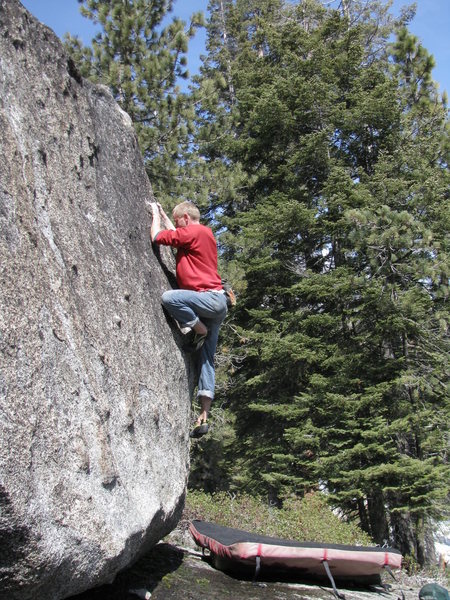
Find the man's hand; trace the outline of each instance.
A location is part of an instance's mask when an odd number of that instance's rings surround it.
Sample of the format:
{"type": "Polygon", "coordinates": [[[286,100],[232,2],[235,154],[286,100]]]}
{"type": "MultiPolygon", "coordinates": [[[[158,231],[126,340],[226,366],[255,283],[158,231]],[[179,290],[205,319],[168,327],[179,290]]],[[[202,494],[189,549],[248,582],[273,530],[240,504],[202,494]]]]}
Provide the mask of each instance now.
{"type": "Polygon", "coordinates": [[[163,229],[175,230],[175,227],[169,218],[164,211],[160,203],[156,202],[147,202],[147,206],[151,209],[152,215],[152,224],[150,233],[152,241],[153,242],[159,232],[163,229]],[[161,222],[162,220],[163,227],[161,227],[161,222]]]}
{"type": "Polygon", "coordinates": [[[161,224],[160,211],[158,203],[152,202],[149,203],[152,214],[152,223],[150,233],[151,240],[154,241],[157,235],[161,229],[161,224]]]}
{"type": "Polygon", "coordinates": [[[144,201],[148,212],[153,216],[157,211],[158,213],[158,204],[147,199],[145,199],[144,201]]]}
{"type": "Polygon", "coordinates": [[[160,204],[158,203],[159,210],[163,224],[166,229],[173,230],[175,229],[175,227],[170,219],[165,212],[160,204]]]}

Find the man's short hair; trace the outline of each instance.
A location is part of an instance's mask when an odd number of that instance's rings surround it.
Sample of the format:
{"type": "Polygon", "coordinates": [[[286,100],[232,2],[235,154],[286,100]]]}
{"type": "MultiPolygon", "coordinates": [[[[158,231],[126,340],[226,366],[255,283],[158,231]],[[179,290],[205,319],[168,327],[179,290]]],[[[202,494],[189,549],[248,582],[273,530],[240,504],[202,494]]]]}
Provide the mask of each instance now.
{"type": "Polygon", "coordinates": [[[195,221],[200,221],[200,212],[197,206],[193,202],[189,201],[185,201],[180,203],[174,207],[173,212],[174,216],[179,217],[186,213],[195,221]]]}

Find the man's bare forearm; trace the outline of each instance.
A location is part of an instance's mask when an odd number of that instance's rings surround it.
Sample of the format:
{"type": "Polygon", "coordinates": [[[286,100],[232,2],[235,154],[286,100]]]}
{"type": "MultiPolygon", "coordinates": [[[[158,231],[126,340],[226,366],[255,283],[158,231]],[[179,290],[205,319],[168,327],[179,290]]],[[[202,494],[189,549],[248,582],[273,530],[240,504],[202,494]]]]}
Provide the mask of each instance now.
{"type": "Polygon", "coordinates": [[[159,210],[162,221],[165,229],[174,230],[175,230],[175,227],[168,216],[167,215],[160,204],[158,203],[159,210]]]}
{"type": "Polygon", "coordinates": [[[154,202],[150,204],[152,212],[152,222],[150,234],[152,242],[154,242],[156,237],[160,231],[164,229],[175,230],[175,227],[159,203],[154,202]],[[161,225],[161,219],[163,223],[163,228],[161,225]]]}
{"type": "Polygon", "coordinates": [[[161,221],[159,209],[158,205],[155,203],[151,203],[152,217],[152,222],[151,226],[150,235],[152,242],[154,242],[157,235],[161,230],[161,221]]]}

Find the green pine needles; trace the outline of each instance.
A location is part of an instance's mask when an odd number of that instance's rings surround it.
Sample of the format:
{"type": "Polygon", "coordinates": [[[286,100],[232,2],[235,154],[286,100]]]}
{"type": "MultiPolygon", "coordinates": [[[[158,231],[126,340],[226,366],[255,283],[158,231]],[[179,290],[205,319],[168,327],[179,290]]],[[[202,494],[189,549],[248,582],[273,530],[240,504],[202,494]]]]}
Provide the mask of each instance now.
{"type": "Polygon", "coordinates": [[[187,29],[179,21],[160,27],[168,3],[145,0],[104,2],[83,1],[83,12],[104,28],[88,49],[69,39],[69,48],[84,75],[107,84],[134,122],[155,194],[170,209],[180,196],[195,200],[218,235],[222,272],[238,294],[238,303],[221,331],[221,349],[217,356],[218,394],[214,404],[212,433],[193,456],[191,486],[211,491],[224,490],[267,498],[275,506],[290,507],[313,490],[326,489],[327,499],[349,523],[355,522],[377,543],[389,542],[421,565],[433,558],[426,541],[435,520],[448,516],[448,434],[449,412],[448,380],[449,180],[449,126],[445,94],[441,96],[432,78],[433,58],[407,30],[411,10],[396,20],[389,14],[389,4],[373,0],[339,2],[264,0],[210,0],[206,50],[200,73],[193,79],[189,92],[180,93],[176,80],[184,75],[187,43],[201,20],[197,15],[187,29]]]}

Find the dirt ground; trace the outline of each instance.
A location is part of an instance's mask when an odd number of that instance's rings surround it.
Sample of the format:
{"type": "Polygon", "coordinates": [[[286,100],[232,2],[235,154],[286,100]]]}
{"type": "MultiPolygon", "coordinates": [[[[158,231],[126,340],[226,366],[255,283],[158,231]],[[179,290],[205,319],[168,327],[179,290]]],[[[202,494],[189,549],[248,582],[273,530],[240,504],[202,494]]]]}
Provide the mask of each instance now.
{"type": "MultiPolygon", "coordinates": [[[[145,591],[151,600],[211,600],[222,599],[245,600],[334,600],[333,589],[324,582],[319,583],[300,581],[271,581],[262,574],[257,583],[253,583],[251,577],[243,579],[216,570],[197,548],[176,545],[166,541],[158,544],[147,554],[128,570],[118,575],[113,583],[74,596],[71,600],[135,600],[140,597],[145,598],[145,591]]],[[[388,586],[387,590],[380,586],[369,588],[353,588],[346,584],[344,588],[338,585],[339,592],[344,594],[346,600],[396,600],[402,598],[402,591],[406,600],[418,600],[419,589],[425,584],[435,580],[421,576],[409,577],[404,573],[399,573],[396,582],[388,576],[382,579],[388,586]]],[[[441,580],[439,585],[446,585],[441,580]]]]}

